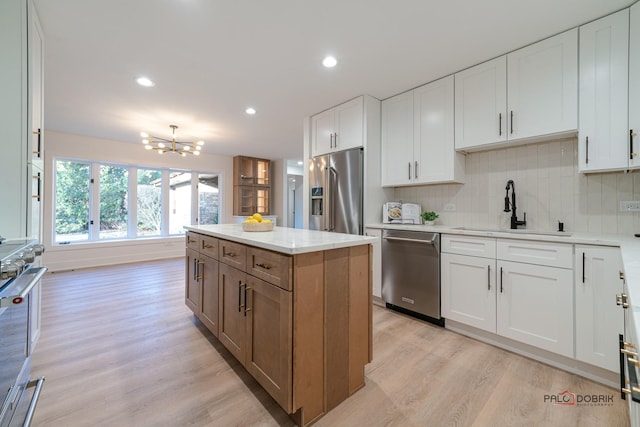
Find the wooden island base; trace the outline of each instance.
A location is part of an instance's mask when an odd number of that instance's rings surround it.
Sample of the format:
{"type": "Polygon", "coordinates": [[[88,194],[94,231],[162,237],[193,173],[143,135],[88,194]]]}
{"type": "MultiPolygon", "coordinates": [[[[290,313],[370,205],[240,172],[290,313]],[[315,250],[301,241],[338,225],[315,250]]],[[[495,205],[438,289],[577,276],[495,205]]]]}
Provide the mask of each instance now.
{"type": "Polygon", "coordinates": [[[269,250],[189,230],[187,240],[185,303],[194,313],[230,351],[298,425],[305,426],[313,423],[365,385],[364,366],[372,360],[372,313],[371,246],[367,241],[348,247],[289,254],[269,250]]]}

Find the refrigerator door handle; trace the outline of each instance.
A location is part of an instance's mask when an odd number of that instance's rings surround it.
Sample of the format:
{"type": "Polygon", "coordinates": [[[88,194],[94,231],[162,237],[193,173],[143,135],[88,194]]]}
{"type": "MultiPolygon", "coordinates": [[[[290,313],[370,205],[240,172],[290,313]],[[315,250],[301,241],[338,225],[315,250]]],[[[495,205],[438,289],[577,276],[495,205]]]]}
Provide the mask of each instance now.
{"type": "Polygon", "coordinates": [[[328,201],[327,210],[327,215],[329,224],[328,231],[334,231],[335,225],[335,191],[334,178],[337,179],[337,173],[335,168],[329,166],[327,175],[328,179],[328,187],[327,203],[328,201]]]}
{"type": "Polygon", "coordinates": [[[323,222],[322,226],[324,231],[328,231],[330,226],[329,221],[329,214],[331,210],[330,201],[330,185],[329,168],[325,166],[324,171],[324,188],[325,190],[322,197],[323,197],[324,210],[323,213],[323,222]]]}

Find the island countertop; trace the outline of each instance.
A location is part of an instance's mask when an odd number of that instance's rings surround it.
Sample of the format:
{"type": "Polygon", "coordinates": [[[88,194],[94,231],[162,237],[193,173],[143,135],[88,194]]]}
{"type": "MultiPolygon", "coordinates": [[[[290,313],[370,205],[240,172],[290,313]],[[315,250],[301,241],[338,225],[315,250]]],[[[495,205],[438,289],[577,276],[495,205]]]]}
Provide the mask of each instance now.
{"type": "Polygon", "coordinates": [[[214,237],[228,240],[291,255],[363,245],[375,242],[378,238],[372,237],[331,232],[281,227],[276,226],[273,231],[261,232],[244,232],[241,224],[217,224],[215,225],[196,225],[184,226],[186,230],[214,237]]]}

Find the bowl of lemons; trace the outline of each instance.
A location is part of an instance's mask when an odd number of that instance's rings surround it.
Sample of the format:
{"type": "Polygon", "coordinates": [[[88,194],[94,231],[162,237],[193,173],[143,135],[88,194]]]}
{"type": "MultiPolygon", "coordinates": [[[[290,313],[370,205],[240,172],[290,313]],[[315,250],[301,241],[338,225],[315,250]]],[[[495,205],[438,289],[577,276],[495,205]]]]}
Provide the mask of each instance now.
{"type": "Polygon", "coordinates": [[[254,213],[254,214],[246,218],[242,225],[244,231],[255,232],[272,231],[274,228],[274,224],[268,219],[263,219],[262,215],[258,213],[254,213]]]}

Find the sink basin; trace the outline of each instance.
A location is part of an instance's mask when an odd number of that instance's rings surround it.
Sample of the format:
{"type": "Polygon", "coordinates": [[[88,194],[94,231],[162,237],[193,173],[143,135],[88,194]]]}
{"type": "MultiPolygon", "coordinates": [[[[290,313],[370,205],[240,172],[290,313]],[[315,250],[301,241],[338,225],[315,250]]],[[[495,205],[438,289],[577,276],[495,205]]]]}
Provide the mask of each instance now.
{"type": "Polygon", "coordinates": [[[505,229],[473,227],[455,227],[455,229],[462,230],[472,231],[489,232],[495,232],[515,234],[522,234],[535,235],[550,236],[567,237],[571,236],[571,233],[554,231],[539,231],[523,229],[505,229]]]}

